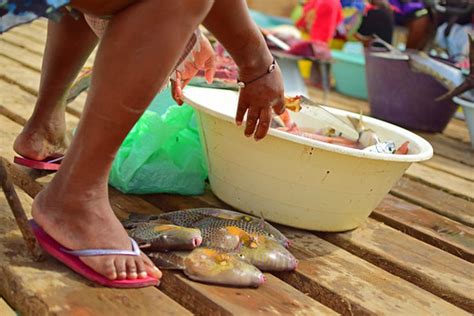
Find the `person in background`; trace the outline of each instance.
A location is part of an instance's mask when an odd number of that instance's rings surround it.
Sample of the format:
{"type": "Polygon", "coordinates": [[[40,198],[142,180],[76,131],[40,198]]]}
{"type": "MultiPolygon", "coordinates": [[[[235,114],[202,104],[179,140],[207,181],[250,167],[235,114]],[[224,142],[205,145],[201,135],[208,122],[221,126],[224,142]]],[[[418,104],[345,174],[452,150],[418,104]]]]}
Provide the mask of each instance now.
{"type": "Polygon", "coordinates": [[[365,9],[365,13],[360,26],[355,36],[359,40],[366,46],[374,34],[388,43],[391,43],[394,29],[394,22],[393,9],[386,0],[371,0],[365,9]]]}
{"type": "Polygon", "coordinates": [[[428,43],[434,27],[433,21],[429,11],[426,7],[423,0],[389,0],[391,5],[396,8],[395,19],[396,23],[408,27],[408,32],[406,44],[406,48],[410,49],[423,50],[428,43]]]}
{"type": "Polygon", "coordinates": [[[342,8],[340,0],[308,0],[303,7],[303,13],[300,19],[296,23],[297,28],[309,34],[309,39],[314,42],[319,42],[328,44],[334,36],[337,26],[343,21],[342,8]]]}

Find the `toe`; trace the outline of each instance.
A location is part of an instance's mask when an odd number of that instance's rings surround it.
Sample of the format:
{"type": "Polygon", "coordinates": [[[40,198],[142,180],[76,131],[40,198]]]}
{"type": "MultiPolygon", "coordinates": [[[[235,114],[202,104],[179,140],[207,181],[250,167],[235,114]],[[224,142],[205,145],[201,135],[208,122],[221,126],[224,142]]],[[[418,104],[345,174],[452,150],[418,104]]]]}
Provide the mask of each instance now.
{"type": "MultiPolygon", "coordinates": [[[[117,273],[115,265],[114,260],[113,258],[108,258],[104,260],[103,261],[101,266],[101,264],[98,260],[94,260],[97,261],[93,268],[99,273],[111,280],[113,280],[117,279],[117,273]]],[[[99,258],[95,258],[93,259],[97,259],[99,258]]]]}
{"type": "Polygon", "coordinates": [[[141,257],[143,258],[143,263],[144,261],[146,271],[148,275],[156,278],[159,279],[162,277],[162,273],[161,272],[155,265],[148,256],[143,253],[142,253],[141,257]]]}
{"type": "Polygon", "coordinates": [[[137,268],[135,258],[131,257],[127,258],[126,258],[127,276],[127,278],[133,280],[137,279],[138,275],[137,272],[137,268]]]}
{"type": "Polygon", "coordinates": [[[117,273],[117,279],[122,280],[126,279],[127,277],[127,273],[126,260],[127,259],[122,256],[120,256],[115,258],[115,266],[117,273]]]}
{"type": "Polygon", "coordinates": [[[142,279],[147,277],[148,275],[146,269],[146,267],[143,260],[141,256],[135,258],[135,262],[137,269],[138,278],[142,278],[142,279]]]}

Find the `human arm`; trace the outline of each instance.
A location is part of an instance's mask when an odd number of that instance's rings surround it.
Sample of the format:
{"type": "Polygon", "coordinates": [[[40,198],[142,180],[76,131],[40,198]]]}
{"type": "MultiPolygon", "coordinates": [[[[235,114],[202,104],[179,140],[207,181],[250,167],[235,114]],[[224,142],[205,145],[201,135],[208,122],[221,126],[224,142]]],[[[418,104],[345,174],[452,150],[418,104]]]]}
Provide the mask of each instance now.
{"type": "MultiPolygon", "coordinates": [[[[222,44],[230,54],[239,68],[239,79],[244,82],[250,81],[265,73],[272,63],[273,58],[260,31],[249,15],[245,0],[217,0],[206,17],[204,24],[222,44]]],[[[245,136],[254,136],[256,140],[262,139],[267,134],[272,117],[272,108],[278,115],[284,111],[284,99],[283,80],[278,65],[275,71],[271,72],[241,89],[236,117],[237,124],[241,126],[245,113],[247,113],[245,136]]]]}

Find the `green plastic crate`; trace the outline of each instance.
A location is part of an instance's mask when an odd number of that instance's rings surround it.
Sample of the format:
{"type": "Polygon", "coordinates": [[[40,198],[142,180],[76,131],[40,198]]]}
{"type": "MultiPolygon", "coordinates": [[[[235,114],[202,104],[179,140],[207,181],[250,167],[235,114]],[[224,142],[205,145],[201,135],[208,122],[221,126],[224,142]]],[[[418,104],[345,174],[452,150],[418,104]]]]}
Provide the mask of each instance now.
{"type": "Polygon", "coordinates": [[[364,55],[362,51],[358,52],[353,49],[345,51],[332,50],[333,63],[332,66],[332,73],[336,82],[336,90],[343,94],[363,99],[368,99],[368,93],[366,80],[365,61],[364,55]]]}

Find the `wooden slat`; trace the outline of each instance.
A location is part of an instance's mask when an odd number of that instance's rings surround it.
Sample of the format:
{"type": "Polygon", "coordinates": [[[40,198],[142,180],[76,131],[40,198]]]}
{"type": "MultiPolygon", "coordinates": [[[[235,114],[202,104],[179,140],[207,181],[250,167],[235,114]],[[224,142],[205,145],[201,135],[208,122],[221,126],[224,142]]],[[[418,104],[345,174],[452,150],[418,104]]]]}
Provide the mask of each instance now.
{"type": "Polygon", "coordinates": [[[416,238],[442,249],[470,262],[474,262],[474,229],[463,225],[418,206],[414,205],[392,195],[388,195],[379,205],[370,216],[384,223],[416,238]]]}
{"type": "Polygon", "coordinates": [[[466,122],[462,120],[456,119],[452,119],[446,128],[443,132],[443,134],[451,138],[461,141],[461,142],[470,143],[470,136],[468,131],[466,122]]]}
{"type": "Polygon", "coordinates": [[[428,245],[374,220],[369,219],[359,228],[350,232],[334,234],[317,234],[322,238],[398,276],[413,283],[426,290],[468,311],[474,311],[474,285],[471,280],[474,273],[474,265],[434,247],[428,245]]]}
{"type": "MultiPolygon", "coordinates": [[[[394,277],[388,273],[357,258],[309,233],[298,230],[282,227],[283,231],[292,241],[292,252],[301,260],[296,273],[275,274],[302,291],[317,299],[326,305],[343,314],[372,314],[385,313],[389,310],[394,314],[402,314],[412,308],[418,309],[419,302],[414,302],[418,299],[430,301],[429,306],[437,300],[433,297],[427,298],[424,291],[410,295],[416,297],[415,301],[405,302],[399,298],[400,293],[407,293],[412,290],[413,285],[394,277]],[[319,249],[310,255],[305,251],[309,247],[319,249]],[[382,284],[396,284],[393,289],[382,284]],[[392,297],[392,291],[397,292],[396,296],[392,297]]],[[[208,191],[206,195],[189,198],[166,194],[152,195],[145,196],[145,199],[167,211],[192,207],[220,207],[231,208],[215,198],[208,191]]],[[[445,253],[445,259],[451,255],[445,253]]],[[[431,247],[424,245],[426,250],[431,247]]],[[[420,291],[415,286],[413,290],[420,291]]],[[[435,270],[440,267],[433,267],[435,270]]]]}
{"type": "MultiPolygon", "coordinates": [[[[29,256],[20,233],[11,214],[9,207],[2,193],[0,197],[0,276],[0,294],[6,298],[12,306],[22,315],[127,315],[152,314],[159,310],[164,314],[191,315],[188,311],[154,287],[142,289],[133,289],[125,291],[118,289],[110,289],[95,287],[50,257],[42,262],[34,262],[29,256]]],[[[29,210],[31,206],[31,199],[19,190],[20,197],[25,208],[29,210]]]]}
{"type": "Polygon", "coordinates": [[[434,149],[434,153],[436,154],[452,160],[457,161],[470,166],[474,166],[474,151],[469,144],[461,143],[457,141],[440,134],[435,134],[419,133],[420,137],[421,136],[430,142],[434,149]]]}
{"type": "MultiPolygon", "coordinates": [[[[293,314],[312,315],[316,314],[329,315],[335,314],[330,309],[301,293],[297,290],[287,285],[283,281],[273,278],[270,282],[256,291],[252,289],[243,289],[233,292],[229,289],[220,288],[211,290],[193,282],[181,282],[178,287],[180,292],[188,294],[183,298],[183,302],[195,302],[191,305],[185,305],[195,314],[206,315],[205,311],[212,310],[217,313],[226,314],[246,314],[252,311],[247,308],[254,306],[255,302],[259,302],[276,313],[285,314],[293,314]],[[292,303],[294,298],[298,300],[298,304],[292,303]],[[222,298],[219,293],[227,293],[222,298]],[[227,302],[222,305],[214,302],[227,302]],[[196,296],[189,296],[192,292],[196,296]]],[[[162,211],[137,197],[123,195],[111,188],[110,193],[112,207],[119,217],[124,218],[129,212],[158,213],[162,211]]],[[[12,155],[11,148],[3,142],[11,142],[15,135],[21,127],[12,121],[0,116],[0,132],[4,135],[0,140],[0,155],[12,155]]],[[[163,283],[160,287],[167,293],[174,293],[175,298],[179,298],[180,294],[175,292],[177,286],[175,276],[172,272],[164,271],[163,283]]],[[[18,175],[20,169],[15,167],[14,179],[24,179],[21,183],[32,196],[39,190],[30,184],[24,182],[34,182],[30,177],[18,175]]],[[[40,179],[41,182],[48,181],[52,175],[48,177],[40,179]]],[[[68,270],[64,268],[61,273],[66,274],[68,270]]]]}
{"type": "Polygon", "coordinates": [[[39,86],[39,76],[38,72],[31,70],[33,69],[26,68],[20,63],[7,58],[0,55],[0,78],[8,82],[13,83],[17,85],[25,91],[34,95],[37,96],[38,93],[37,90],[39,86]]]}
{"type": "MultiPolygon", "coordinates": [[[[260,310],[278,314],[325,315],[335,315],[335,312],[298,291],[281,281],[267,274],[268,281],[257,290],[253,289],[239,289],[205,285],[188,280],[180,273],[169,271],[163,271],[163,277],[160,289],[172,298],[196,314],[201,315],[207,315],[215,313],[227,315],[237,315],[250,314],[257,309],[256,304],[261,305],[260,310]]],[[[160,214],[162,210],[135,196],[126,196],[111,187],[110,192],[110,199],[113,210],[121,219],[125,219],[130,212],[138,212],[146,214],[160,214]]]]}
{"type": "Polygon", "coordinates": [[[474,181],[474,168],[470,166],[436,155],[429,160],[423,163],[423,164],[435,169],[437,169],[470,181],[474,181]]]}
{"type": "Polygon", "coordinates": [[[15,316],[16,314],[14,310],[8,305],[2,297],[0,297],[0,315],[7,316],[15,316]]]}
{"type": "Polygon", "coordinates": [[[11,32],[7,32],[2,34],[0,38],[0,42],[7,42],[9,43],[25,49],[41,57],[44,51],[44,44],[40,44],[36,42],[33,42],[25,38],[15,34],[12,34],[11,32]]]}
{"type": "Polygon", "coordinates": [[[44,44],[46,39],[46,31],[42,32],[33,29],[33,30],[27,25],[25,25],[21,27],[16,27],[8,31],[15,35],[20,36],[30,41],[40,44],[44,44]]]}
{"type": "Polygon", "coordinates": [[[337,315],[337,313],[322,305],[316,307],[308,296],[298,291],[291,286],[270,274],[266,274],[267,282],[257,290],[241,289],[213,286],[193,282],[186,278],[181,273],[167,272],[164,278],[162,287],[166,293],[182,305],[200,315],[208,315],[215,314],[217,309],[224,309],[225,313],[219,314],[238,315],[273,314],[280,315],[337,315]]]}
{"type": "Polygon", "coordinates": [[[341,308],[341,311],[347,314],[374,314],[411,315],[445,315],[452,313],[457,315],[468,314],[462,310],[404,280],[397,277],[327,242],[308,232],[304,232],[291,229],[282,230],[293,242],[292,248],[299,259],[298,273],[282,273],[278,276],[302,291],[306,292],[313,297],[319,297],[322,302],[334,309],[341,308]]]}
{"type": "Polygon", "coordinates": [[[10,59],[12,59],[33,70],[39,72],[41,71],[42,57],[25,49],[18,46],[5,41],[0,41],[0,54],[10,59]]]}
{"type": "Polygon", "coordinates": [[[436,189],[418,182],[412,180],[406,177],[402,177],[394,187],[392,188],[391,193],[396,196],[418,205],[454,220],[474,228],[474,203],[454,196],[445,192],[436,189]]]}
{"type": "Polygon", "coordinates": [[[6,303],[2,297],[0,297],[0,315],[7,316],[15,316],[16,314],[10,306],[6,303]]]}
{"type": "Polygon", "coordinates": [[[42,27],[40,28],[46,29],[47,28],[48,20],[45,18],[41,18],[34,20],[32,23],[32,25],[35,25],[37,27],[42,27]]]}
{"type": "Polygon", "coordinates": [[[428,185],[439,188],[453,194],[467,199],[473,201],[474,199],[474,182],[460,178],[451,174],[438,170],[429,167],[424,165],[415,163],[411,165],[408,169],[405,174],[410,177],[415,178],[419,180],[428,185]]]}
{"type": "MultiPolygon", "coordinates": [[[[31,115],[33,111],[36,98],[32,95],[19,88],[19,87],[13,84],[8,83],[0,79],[0,106],[4,107],[11,112],[15,114],[20,116],[23,120],[27,120],[31,115]]],[[[68,130],[70,131],[77,126],[78,118],[72,116],[68,116],[68,120],[66,122],[68,130]]],[[[82,98],[76,100],[69,105],[72,107],[84,100],[82,98]]],[[[0,113],[7,114],[2,112],[0,108],[0,113]]],[[[20,124],[23,122],[16,121],[20,124]]]]}

